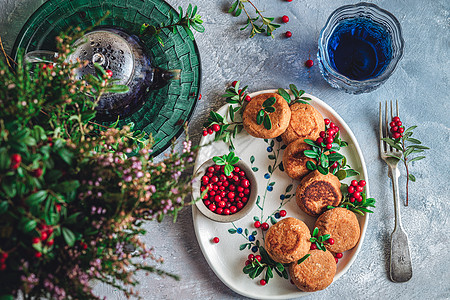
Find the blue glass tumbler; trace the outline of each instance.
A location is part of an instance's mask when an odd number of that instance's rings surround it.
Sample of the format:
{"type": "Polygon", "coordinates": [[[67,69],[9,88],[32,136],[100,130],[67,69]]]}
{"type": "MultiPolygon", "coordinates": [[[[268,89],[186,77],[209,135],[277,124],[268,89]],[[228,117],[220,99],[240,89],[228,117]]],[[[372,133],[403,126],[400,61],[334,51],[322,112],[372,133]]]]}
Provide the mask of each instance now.
{"type": "Polygon", "coordinates": [[[319,48],[318,54],[319,66],[321,72],[326,81],[333,87],[340,89],[352,94],[357,94],[371,92],[385,82],[392,74],[403,55],[404,41],[402,35],[400,23],[391,13],[373,4],[363,2],[353,5],[343,6],[335,10],[329,17],[325,26],[321,31],[318,44],[319,48]]]}

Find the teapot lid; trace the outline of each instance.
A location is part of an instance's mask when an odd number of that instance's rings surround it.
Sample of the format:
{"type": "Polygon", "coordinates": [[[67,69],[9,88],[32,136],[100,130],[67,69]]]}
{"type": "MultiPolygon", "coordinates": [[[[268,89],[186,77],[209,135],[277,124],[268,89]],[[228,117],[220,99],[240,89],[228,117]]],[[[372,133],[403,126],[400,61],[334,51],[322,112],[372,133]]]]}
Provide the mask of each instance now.
{"type": "Polygon", "coordinates": [[[116,84],[127,85],[133,75],[134,69],[134,56],[128,40],[129,36],[125,33],[120,31],[114,31],[99,29],[88,33],[74,43],[75,51],[67,58],[71,61],[75,61],[78,59],[82,61],[90,61],[87,65],[77,70],[76,78],[80,79],[87,74],[95,75],[95,70],[94,63],[98,63],[106,70],[111,70],[113,74],[112,78],[120,80],[116,84]]]}

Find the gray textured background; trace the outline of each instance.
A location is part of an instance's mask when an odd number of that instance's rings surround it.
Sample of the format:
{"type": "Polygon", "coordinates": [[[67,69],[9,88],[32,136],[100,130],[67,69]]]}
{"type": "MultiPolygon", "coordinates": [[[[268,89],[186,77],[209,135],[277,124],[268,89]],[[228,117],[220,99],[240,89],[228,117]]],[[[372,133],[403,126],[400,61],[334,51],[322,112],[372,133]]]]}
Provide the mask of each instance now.
{"type": "MultiPolygon", "coordinates": [[[[203,97],[190,123],[190,132],[195,142],[199,142],[202,122],[206,119],[209,110],[218,108],[225,103],[219,96],[231,81],[241,79],[253,91],[271,88],[285,87],[292,83],[323,100],[335,109],[352,129],[362,148],[368,170],[372,197],[377,199],[376,213],[371,216],[362,250],[348,272],[326,289],[302,299],[450,299],[450,266],[449,177],[449,173],[450,107],[448,92],[450,71],[450,0],[398,0],[370,1],[393,13],[402,25],[406,47],[404,57],[394,75],[379,89],[369,94],[354,96],[333,89],[322,79],[317,66],[307,71],[303,62],[310,57],[315,60],[319,32],[331,12],[339,6],[357,2],[337,0],[295,0],[288,2],[281,0],[253,0],[269,16],[280,17],[286,13],[291,21],[275,32],[276,39],[260,36],[249,39],[247,33],[237,30],[245,20],[243,16],[235,18],[225,12],[233,0],[193,0],[205,21],[206,33],[196,35],[203,66],[203,97]],[[401,108],[401,116],[405,125],[418,125],[415,135],[431,148],[426,159],[413,164],[412,168],[417,178],[410,188],[410,207],[401,207],[404,227],[409,234],[414,274],[410,282],[399,284],[388,280],[389,238],[393,228],[393,203],[386,165],[379,159],[376,128],[377,124],[378,102],[398,98],[401,108]],[[283,33],[287,30],[292,31],[293,37],[285,40],[283,33]]],[[[152,223],[146,226],[150,233],[144,237],[147,243],[154,246],[156,254],[165,257],[165,270],[182,275],[180,283],[153,275],[140,277],[141,285],[137,288],[146,299],[235,299],[241,297],[227,288],[208,267],[195,238],[190,207],[181,213],[177,223],[166,220],[162,224],[152,223]]],[[[8,52],[24,22],[43,1],[33,0],[0,0],[0,33],[8,52]]],[[[113,289],[98,286],[97,291],[111,299],[122,299],[113,289]]],[[[187,6],[188,0],[167,0],[174,6],[187,6]]],[[[401,196],[404,197],[404,175],[400,180],[401,196]]],[[[249,281],[249,289],[256,283],[249,281]]]]}

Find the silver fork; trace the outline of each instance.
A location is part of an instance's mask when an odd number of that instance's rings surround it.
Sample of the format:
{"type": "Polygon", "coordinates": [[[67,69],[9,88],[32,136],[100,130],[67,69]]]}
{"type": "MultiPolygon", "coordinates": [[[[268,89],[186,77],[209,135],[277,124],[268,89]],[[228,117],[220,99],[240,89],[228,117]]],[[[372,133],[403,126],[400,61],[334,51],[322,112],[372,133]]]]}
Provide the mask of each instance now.
{"type": "MultiPolygon", "coordinates": [[[[402,155],[400,151],[388,145],[385,141],[381,140],[383,138],[389,137],[388,103],[386,101],[384,129],[383,131],[382,109],[382,105],[380,102],[379,115],[380,153],[381,157],[387,164],[389,169],[388,174],[392,181],[394,202],[395,224],[394,230],[391,236],[390,270],[390,277],[393,282],[407,282],[412,276],[412,267],[407,235],[403,229],[401,224],[400,209],[400,204],[398,186],[398,180],[400,173],[397,167],[398,164],[402,155]]],[[[390,107],[391,120],[393,116],[393,104],[391,100],[390,107]]],[[[398,101],[396,103],[396,110],[397,116],[399,116],[398,101]]]]}

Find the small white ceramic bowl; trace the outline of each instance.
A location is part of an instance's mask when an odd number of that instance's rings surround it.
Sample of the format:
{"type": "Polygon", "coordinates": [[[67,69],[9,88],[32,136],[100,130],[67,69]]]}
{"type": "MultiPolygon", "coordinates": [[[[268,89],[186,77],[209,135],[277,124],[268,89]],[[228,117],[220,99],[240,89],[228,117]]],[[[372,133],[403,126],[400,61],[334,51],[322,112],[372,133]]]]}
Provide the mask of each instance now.
{"type": "Polygon", "coordinates": [[[233,166],[238,167],[245,172],[246,176],[250,182],[250,196],[247,202],[243,208],[239,211],[233,214],[227,215],[222,215],[211,211],[204,203],[202,199],[200,199],[201,194],[200,187],[201,189],[201,177],[205,174],[208,167],[215,165],[212,159],[209,159],[200,166],[195,173],[196,182],[193,185],[193,189],[192,196],[193,200],[199,199],[195,204],[199,211],[203,213],[205,216],[214,221],[226,223],[227,222],[232,222],[240,219],[249,213],[253,208],[256,202],[257,196],[257,184],[256,179],[250,167],[241,160],[233,166]]]}

